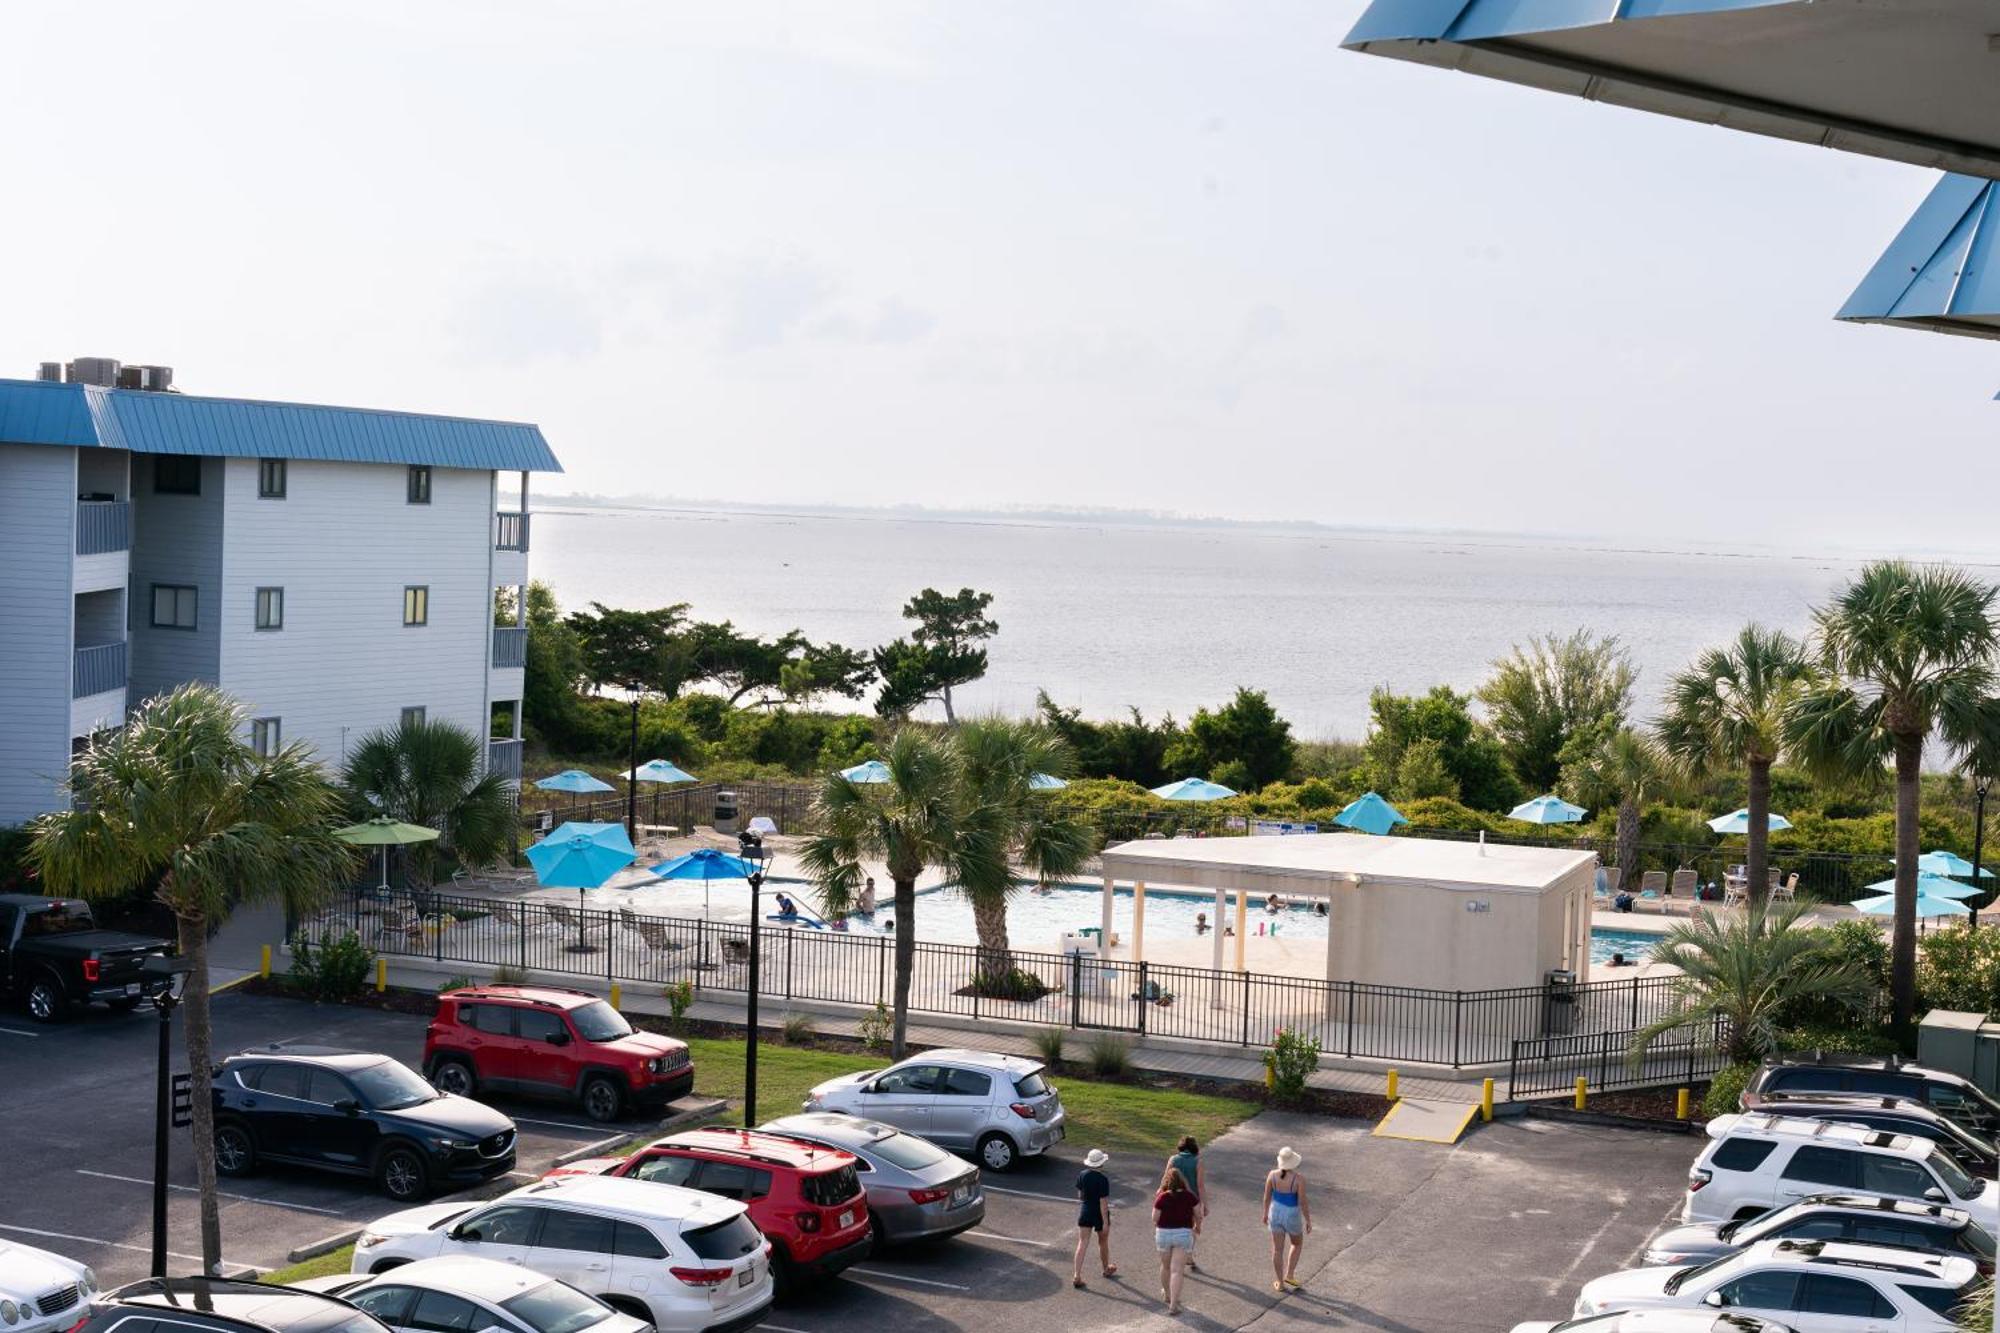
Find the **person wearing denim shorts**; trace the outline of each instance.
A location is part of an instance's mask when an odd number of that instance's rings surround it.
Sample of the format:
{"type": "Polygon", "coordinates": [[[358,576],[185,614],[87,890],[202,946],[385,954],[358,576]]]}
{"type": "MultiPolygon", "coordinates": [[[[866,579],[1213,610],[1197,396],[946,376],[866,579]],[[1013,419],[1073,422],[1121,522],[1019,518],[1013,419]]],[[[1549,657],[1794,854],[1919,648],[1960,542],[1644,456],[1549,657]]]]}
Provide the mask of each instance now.
{"type": "Polygon", "coordinates": [[[1157,1247],[1161,1262],[1161,1294],[1170,1314],[1180,1314],[1180,1295],[1186,1264],[1193,1247],[1193,1228],[1200,1201],[1179,1170],[1170,1165],[1165,1171],[1153,1203],[1157,1247]]]}
{"type": "Polygon", "coordinates": [[[1274,1279],[1273,1290],[1283,1293],[1299,1286],[1296,1274],[1305,1236],[1311,1233],[1312,1225],[1305,1183],[1299,1169],[1303,1158],[1288,1145],[1277,1153],[1277,1169],[1267,1174],[1263,1196],[1264,1221],[1271,1235],[1274,1279]]]}

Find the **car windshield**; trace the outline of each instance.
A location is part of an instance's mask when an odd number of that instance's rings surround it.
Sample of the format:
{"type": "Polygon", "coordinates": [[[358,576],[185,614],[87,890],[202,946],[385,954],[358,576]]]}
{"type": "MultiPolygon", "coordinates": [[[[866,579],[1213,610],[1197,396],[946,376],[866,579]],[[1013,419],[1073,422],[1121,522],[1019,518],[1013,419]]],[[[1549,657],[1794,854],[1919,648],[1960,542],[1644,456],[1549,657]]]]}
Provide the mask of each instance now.
{"type": "Polygon", "coordinates": [[[1967,1199],[1977,1197],[1984,1189],[1986,1182],[1971,1176],[1954,1160],[1940,1148],[1933,1147],[1926,1159],[1928,1165],[1956,1198],[1967,1199]]]}
{"type": "Polygon", "coordinates": [[[1015,1090],[1018,1095],[1025,1098],[1044,1095],[1051,1090],[1039,1071],[1035,1071],[1015,1081],[1015,1090]]]}
{"type": "Polygon", "coordinates": [[[1701,1265],[1685,1268],[1668,1278],[1663,1289],[1667,1294],[1677,1293],[1687,1280],[1704,1275],[1736,1260],[1739,1256],[1730,1254],[1701,1265]]]}
{"type": "Polygon", "coordinates": [[[632,1034],[633,1030],[621,1015],[606,1002],[597,1000],[571,1011],[570,1018],[580,1036],[586,1041],[599,1042],[615,1040],[632,1034]]]}
{"type": "Polygon", "coordinates": [[[551,1281],[502,1303],[501,1307],[538,1333],[575,1333],[609,1318],[613,1312],[599,1301],[560,1282],[551,1281]]]}
{"type": "Polygon", "coordinates": [[[890,1165],[906,1169],[922,1169],[949,1160],[948,1154],[927,1141],[912,1135],[898,1132],[890,1134],[868,1144],[866,1151],[890,1165]]]}
{"type": "Polygon", "coordinates": [[[345,1071],[367,1106],[382,1110],[394,1110],[435,1100],[439,1095],[427,1082],[413,1071],[395,1060],[385,1059],[375,1064],[345,1071]]]}

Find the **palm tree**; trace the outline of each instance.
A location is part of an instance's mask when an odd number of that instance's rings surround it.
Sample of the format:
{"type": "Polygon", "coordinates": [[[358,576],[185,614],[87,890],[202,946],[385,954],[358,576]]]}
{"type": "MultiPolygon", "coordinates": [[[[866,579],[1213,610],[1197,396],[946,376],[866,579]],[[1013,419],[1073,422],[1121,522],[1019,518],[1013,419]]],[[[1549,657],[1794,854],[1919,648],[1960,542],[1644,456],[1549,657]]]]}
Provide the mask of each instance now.
{"type": "Polygon", "coordinates": [[[450,722],[419,721],[368,734],[356,747],[346,765],[344,778],[347,788],[368,813],[440,830],[437,843],[416,844],[411,851],[426,879],[433,879],[438,854],[454,855],[465,865],[490,863],[509,850],[517,827],[513,797],[504,779],[482,769],[483,741],[450,722]]]}
{"type": "Polygon", "coordinates": [[[1747,875],[1753,901],[1767,892],[1771,768],[1785,750],[1787,711],[1814,679],[1804,644],[1786,632],[1749,625],[1727,646],[1708,650],[1669,681],[1665,712],[1655,725],[1663,751],[1692,775],[1743,765],[1748,777],[1747,875]]]}
{"type": "Polygon", "coordinates": [[[985,993],[1005,996],[1019,994],[1007,923],[1008,900],[1017,886],[1016,864],[1044,882],[1078,872],[1096,848],[1093,829],[1059,808],[1031,785],[1037,773],[1065,777],[1072,769],[1072,755],[1066,743],[1042,725],[994,717],[962,722],[949,740],[958,751],[963,789],[958,827],[958,881],[971,903],[979,949],[975,985],[985,993]]]}
{"type": "Polygon", "coordinates": [[[1616,805],[1614,864],[1629,874],[1637,865],[1642,805],[1659,795],[1670,780],[1669,764],[1655,740],[1632,727],[1619,727],[1588,738],[1582,747],[1567,750],[1562,772],[1562,785],[1575,800],[1586,806],[1616,805]]]}
{"type": "Polygon", "coordinates": [[[1654,956],[1682,969],[1672,982],[1673,1006],[1634,1037],[1627,1057],[1635,1066],[1642,1063],[1652,1042],[1668,1031],[1689,1024],[1719,1020],[1726,1028],[1731,1063],[1755,1063],[1778,1049],[1778,1022],[1787,1010],[1813,1001],[1831,1001],[1859,1011],[1875,993],[1873,982],[1854,964],[1828,953],[1823,933],[1799,924],[1807,905],[1797,903],[1774,906],[1755,898],[1742,915],[1704,911],[1676,924],[1662,936],[1654,956]]]}
{"type": "MultiPolygon", "coordinates": [[[[146,884],[175,917],[180,951],[190,963],[184,1036],[188,1067],[200,1073],[212,1066],[207,944],[210,932],[238,905],[257,900],[280,900],[296,911],[309,906],[345,880],[355,867],[354,852],[328,831],[340,808],[339,795],[301,743],[287,746],[271,757],[259,756],[247,742],[248,716],[242,707],[209,685],[189,685],[141,704],[123,730],[93,744],[75,761],[66,785],[72,808],[40,816],[31,826],[30,857],[51,889],[88,898],[116,897],[146,884]]],[[[215,1273],[221,1252],[212,1113],[208,1097],[196,1095],[191,1106],[204,1270],[215,1273]]]]}
{"type": "Polygon", "coordinates": [[[1914,567],[1899,560],[1869,564],[1832,603],[1815,611],[1818,647],[1828,679],[1795,702],[1789,725],[1792,748],[1814,773],[1832,778],[1879,772],[1885,760],[1893,759],[1895,780],[1895,897],[1891,957],[1891,990],[1896,1028],[1906,1033],[1915,1015],[1916,899],[1920,775],[1925,745],[1934,732],[1955,752],[1987,743],[2000,727],[2000,704],[1987,698],[1996,683],[1995,652],[2000,643],[1992,613],[1995,588],[1948,567],[1914,567]]]}
{"type": "Polygon", "coordinates": [[[923,730],[907,726],[896,733],[886,749],[887,782],[860,785],[835,772],[824,779],[814,801],[815,820],[821,831],[804,843],[800,860],[821,895],[822,913],[833,917],[849,909],[865,875],[863,861],[880,860],[893,884],[894,948],[892,1056],[900,1060],[905,1052],[909,993],[914,962],[916,881],[926,868],[937,868],[956,878],[959,872],[960,759],[954,747],[923,730]]]}

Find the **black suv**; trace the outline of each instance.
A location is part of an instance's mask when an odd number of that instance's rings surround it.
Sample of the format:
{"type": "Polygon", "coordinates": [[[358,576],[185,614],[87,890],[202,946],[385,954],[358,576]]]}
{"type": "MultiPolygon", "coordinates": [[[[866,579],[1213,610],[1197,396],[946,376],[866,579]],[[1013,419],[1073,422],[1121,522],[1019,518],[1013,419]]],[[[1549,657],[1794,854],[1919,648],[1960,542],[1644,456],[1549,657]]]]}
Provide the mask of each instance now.
{"type": "Polygon", "coordinates": [[[1740,1095],[1744,1110],[1768,1110],[1764,1103],[1774,1093],[1792,1096],[1809,1093],[1855,1094],[1896,1097],[1919,1102],[1988,1141],[2000,1130],[2000,1103],[1961,1076],[1896,1059],[1840,1055],[1820,1058],[1781,1057],[1763,1062],[1740,1095]]]}
{"type": "Polygon", "coordinates": [[[209,1330],[213,1333],[389,1333],[384,1324],[343,1300],[290,1287],[217,1279],[192,1277],[146,1279],[103,1294],[73,1333],[184,1333],[188,1330],[209,1330]]]}
{"type": "Polygon", "coordinates": [[[2000,1153],[1989,1138],[1976,1134],[1919,1102],[1891,1096],[1780,1091],[1765,1091],[1759,1110],[1772,1114],[1860,1125],[1934,1141],[1971,1174],[1992,1177],[2000,1170],[2000,1153]]]}
{"type": "Polygon", "coordinates": [[[384,1192],[400,1202],[416,1201],[440,1186],[473,1184],[507,1173],[515,1164],[516,1127],[506,1115],[471,1099],[439,1093],[417,1073],[387,1056],[317,1048],[278,1046],[230,1057],[219,1066],[212,1082],[218,1172],[232,1176],[250,1175],[261,1162],[284,1162],[373,1178],[384,1192]]]}

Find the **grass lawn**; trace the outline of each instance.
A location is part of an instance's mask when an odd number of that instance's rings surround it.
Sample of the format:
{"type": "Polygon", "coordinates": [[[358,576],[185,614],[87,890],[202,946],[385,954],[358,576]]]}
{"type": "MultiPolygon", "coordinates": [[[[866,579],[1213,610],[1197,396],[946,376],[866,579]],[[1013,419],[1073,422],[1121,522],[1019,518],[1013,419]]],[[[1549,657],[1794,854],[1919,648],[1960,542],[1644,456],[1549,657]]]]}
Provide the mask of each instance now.
{"type": "Polygon", "coordinates": [[[309,1260],[272,1271],[258,1280],[270,1283],[289,1283],[321,1276],[348,1273],[354,1247],[350,1244],[309,1260]]]}

